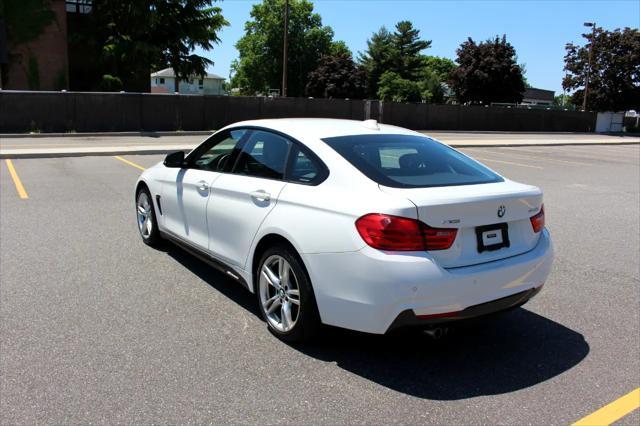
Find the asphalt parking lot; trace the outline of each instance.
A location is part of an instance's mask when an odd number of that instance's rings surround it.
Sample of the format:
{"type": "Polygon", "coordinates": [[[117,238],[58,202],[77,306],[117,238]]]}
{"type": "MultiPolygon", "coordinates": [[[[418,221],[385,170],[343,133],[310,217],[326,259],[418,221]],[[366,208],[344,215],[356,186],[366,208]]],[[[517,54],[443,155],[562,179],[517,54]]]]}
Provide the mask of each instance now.
{"type": "MultiPolygon", "coordinates": [[[[244,288],[172,245],[161,251],[146,247],[138,236],[133,205],[133,186],[141,170],[161,160],[162,155],[143,155],[3,160],[0,166],[0,424],[139,423],[434,424],[571,424],[640,387],[640,145],[619,146],[581,146],[472,148],[463,150],[511,179],[538,185],[545,191],[546,221],[554,239],[556,255],[554,269],[541,294],[528,304],[502,317],[457,331],[439,342],[414,332],[393,336],[371,336],[334,329],[325,330],[318,342],[292,347],[271,336],[258,315],[252,296],[244,288]]],[[[640,424],[640,409],[620,418],[616,424],[640,424]]]]}

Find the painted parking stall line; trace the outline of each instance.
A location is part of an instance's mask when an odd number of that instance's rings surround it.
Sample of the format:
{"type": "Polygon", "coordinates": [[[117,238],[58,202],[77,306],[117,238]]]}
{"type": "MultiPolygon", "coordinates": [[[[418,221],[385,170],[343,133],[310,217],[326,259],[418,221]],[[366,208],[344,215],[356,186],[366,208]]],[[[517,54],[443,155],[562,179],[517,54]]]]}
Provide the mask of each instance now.
{"type": "Polygon", "coordinates": [[[572,426],[589,426],[610,425],[640,407],[640,387],[605,406],[591,414],[574,423],[572,426]]]}
{"type": "Polygon", "coordinates": [[[28,199],[29,197],[21,181],[13,164],[12,160],[6,159],[5,161],[9,172],[12,179],[16,188],[16,190],[20,199],[28,199]]]}
{"type": "MultiPolygon", "coordinates": [[[[581,162],[575,161],[562,160],[554,158],[542,157],[532,154],[531,155],[521,154],[514,154],[510,152],[505,152],[496,150],[492,150],[491,153],[495,155],[499,155],[508,159],[521,159],[531,161],[541,162],[550,163],[548,162],[566,164],[578,166],[592,166],[592,163],[581,162]]],[[[469,149],[475,152],[479,152],[478,149],[469,149]]]]}
{"type": "Polygon", "coordinates": [[[144,169],[146,168],[138,164],[128,160],[120,156],[115,156],[113,157],[120,161],[131,166],[140,170],[142,171],[146,170],[144,169]]]}
{"type": "Polygon", "coordinates": [[[481,161],[506,164],[518,166],[528,168],[539,169],[543,169],[543,167],[534,165],[524,164],[521,163],[502,160],[484,158],[480,157],[478,157],[474,155],[473,158],[478,160],[481,161]]]}

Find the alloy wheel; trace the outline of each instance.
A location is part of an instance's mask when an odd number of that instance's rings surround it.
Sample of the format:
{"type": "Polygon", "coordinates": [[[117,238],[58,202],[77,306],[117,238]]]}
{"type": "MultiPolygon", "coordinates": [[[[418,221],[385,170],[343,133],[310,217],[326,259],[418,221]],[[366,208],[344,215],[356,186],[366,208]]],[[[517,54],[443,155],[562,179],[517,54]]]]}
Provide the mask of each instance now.
{"type": "Polygon", "coordinates": [[[297,278],[289,263],[281,255],[272,255],[266,259],[261,268],[259,280],[259,291],[260,301],[267,320],[274,329],[280,332],[288,332],[294,328],[298,320],[300,312],[300,291],[297,278]]]}
{"type": "Polygon", "coordinates": [[[140,233],[144,239],[149,238],[153,229],[153,221],[152,210],[151,202],[147,193],[143,191],[139,194],[136,206],[137,214],[137,220],[140,233]]]}

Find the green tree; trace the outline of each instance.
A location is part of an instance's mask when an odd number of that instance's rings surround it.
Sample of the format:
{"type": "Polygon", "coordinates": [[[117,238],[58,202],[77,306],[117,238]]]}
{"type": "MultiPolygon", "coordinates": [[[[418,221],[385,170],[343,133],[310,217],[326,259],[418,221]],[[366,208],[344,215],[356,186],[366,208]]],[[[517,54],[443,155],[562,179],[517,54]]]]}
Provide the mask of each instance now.
{"type": "Polygon", "coordinates": [[[431,40],[421,40],[419,34],[419,30],[414,28],[410,21],[401,21],[396,24],[396,29],[393,35],[393,42],[396,66],[394,71],[398,73],[403,79],[414,80],[418,79],[423,66],[423,57],[420,53],[431,46],[431,40]]]}
{"type": "Polygon", "coordinates": [[[449,80],[451,72],[456,68],[456,64],[451,59],[434,56],[422,56],[423,64],[420,75],[419,84],[421,88],[422,99],[427,102],[434,103],[445,103],[445,89],[446,85],[449,80]]]}
{"type": "Polygon", "coordinates": [[[572,98],[571,96],[566,94],[561,94],[563,95],[558,95],[554,96],[554,99],[553,104],[558,106],[562,106],[573,107],[572,98]]]}
{"type": "MultiPolygon", "coordinates": [[[[233,73],[232,86],[240,89],[241,93],[251,95],[258,93],[265,93],[269,88],[281,88],[284,26],[285,0],[266,0],[253,6],[250,14],[251,20],[245,23],[245,35],[235,44],[240,56],[232,65],[233,73]]],[[[339,46],[332,43],[334,32],[329,26],[323,26],[320,15],[313,12],[313,4],[306,0],[291,0],[289,8],[288,60],[287,65],[288,70],[287,91],[289,96],[303,96],[307,82],[308,74],[316,69],[322,56],[331,53],[332,49],[341,50],[346,46],[339,46]]]]}
{"type": "Polygon", "coordinates": [[[423,67],[423,58],[420,52],[430,47],[431,41],[420,39],[419,30],[414,28],[410,21],[399,21],[395,27],[395,31],[391,34],[384,26],[367,41],[367,50],[359,56],[359,61],[366,69],[368,76],[368,95],[374,97],[378,92],[379,80],[385,72],[390,71],[399,75],[401,79],[414,81],[420,78],[420,74],[423,67]]]}
{"type": "Polygon", "coordinates": [[[385,27],[381,27],[367,42],[367,50],[359,55],[359,61],[366,71],[367,77],[367,95],[372,98],[376,98],[378,91],[378,83],[383,73],[392,69],[396,57],[392,35],[385,27]]]}
{"type": "Polygon", "coordinates": [[[522,69],[517,63],[516,53],[514,47],[506,41],[506,35],[501,38],[496,37],[485,42],[477,43],[470,38],[457,49],[457,59],[458,67],[451,72],[451,85],[459,101],[463,103],[480,104],[489,104],[493,102],[503,102],[516,103],[522,100],[525,87],[522,69]]]}
{"type": "Polygon", "coordinates": [[[589,46],[593,43],[591,66],[587,99],[587,109],[598,111],[623,111],[631,109],[640,109],[640,30],[631,28],[617,29],[613,31],[607,31],[600,28],[595,28],[595,40],[592,40],[592,33],[582,34],[589,42],[584,46],[578,46],[571,43],[566,45],[565,68],[567,74],[563,81],[563,88],[574,92],[572,98],[574,104],[582,106],[587,71],[589,67],[589,46]]]}
{"type": "Polygon", "coordinates": [[[431,103],[444,103],[445,99],[445,92],[443,86],[444,82],[442,77],[433,70],[429,68],[425,68],[422,72],[421,78],[418,84],[420,88],[421,98],[425,101],[431,103]]]}
{"type": "Polygon", "coordinates": [[[321,58],[320,63],[317,69],[309,74],[308,81],[306,88],[306,96],[329,98],[346,98],[359,99],[363,97],[365,93],[365,74],[363,69],[354,62],[351,56],[342,53],[334,55],[326,55],[321,58]]]}
{"type": "MultiPolygon", "coordinates": [[[[146,2],[119,0],[93,1],[93,10],[89,17],[91,21],[87,32],[78,35],[82,44],[100,49],[98,57],[101,69],[114,79],[119,79],[126,91],[141,80],[148,82],[149,69],[172,67],[180,80],[193,75],[202,75],[206,73],[206,68],[214,63],[208,58],[192,53],[195,48],[210,50],[220,41],[218,34],[221,29],[228,24],[222,15],[220,8],[212,6],[216,0],[150,0],[146,2]]],[[[95,85],[103,85],[104,81],[100,76],[95,85]]],[[[177,92],[177,78],[175,88],[177,92]]]]}
{"type": "Polygon", "coordinates": [[[384,101],[403,102],[419,102],[422,97],[420,85],[417,82],[402,78],[401,74],[391,71],[387,71],[380,77],[378,90],[377,94],[379,99],[384,101]]]}
{"type": "Polygon", "coordinates": [[[441,82],[445,82],[448,80],[451,73],[456,67],[455,62],[450,59],[436,56],[423,56],[422,59],[423,64],[422,65],[424,70],[429,71],[434,74],[439,78],[441,82]]]}

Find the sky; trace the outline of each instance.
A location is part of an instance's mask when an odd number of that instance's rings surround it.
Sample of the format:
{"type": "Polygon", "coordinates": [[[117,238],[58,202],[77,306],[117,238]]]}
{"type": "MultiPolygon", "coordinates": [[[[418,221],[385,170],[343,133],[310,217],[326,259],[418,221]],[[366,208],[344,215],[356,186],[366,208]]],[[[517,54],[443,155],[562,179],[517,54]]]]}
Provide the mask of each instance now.
{"type": "MultiPolygon", "coordinates": [[[[344,40],[355,56],[366,49],[366,40],[382,26],[392,29],[400,20],[410,20],[420,32],[421,37],[432,41],[431,48],[424,50],[424,54],[446,57],[455,60],[457,47],[469,37],[481,41],[505,33],[508,41],[515,47],[519,64],[525,64],[527,81],[534,87],[556,91],[556,95],[562,92],[564,46],[568,42],[585,44],[581,34],[587,30],[582,23],[595,21],[599,27],[610,30],[627,27],[640,28],[640,0],[495,0],[491,1],[475,0],[458,1],[412,0],[312,0],[315,12],[321,14],[323,25],[332,26],[335,33],[335,40],[344,40]]],[[[244,33],[244,24],[249,19],[252,5],[260,2],[247,0],[226,0],[217,3],[230,25],[220,33],[221,43],[210,51],[195,51],[215,62],[208,71],[229,78],[230,63],[239,56],[234,46],[244,33]]]]}

